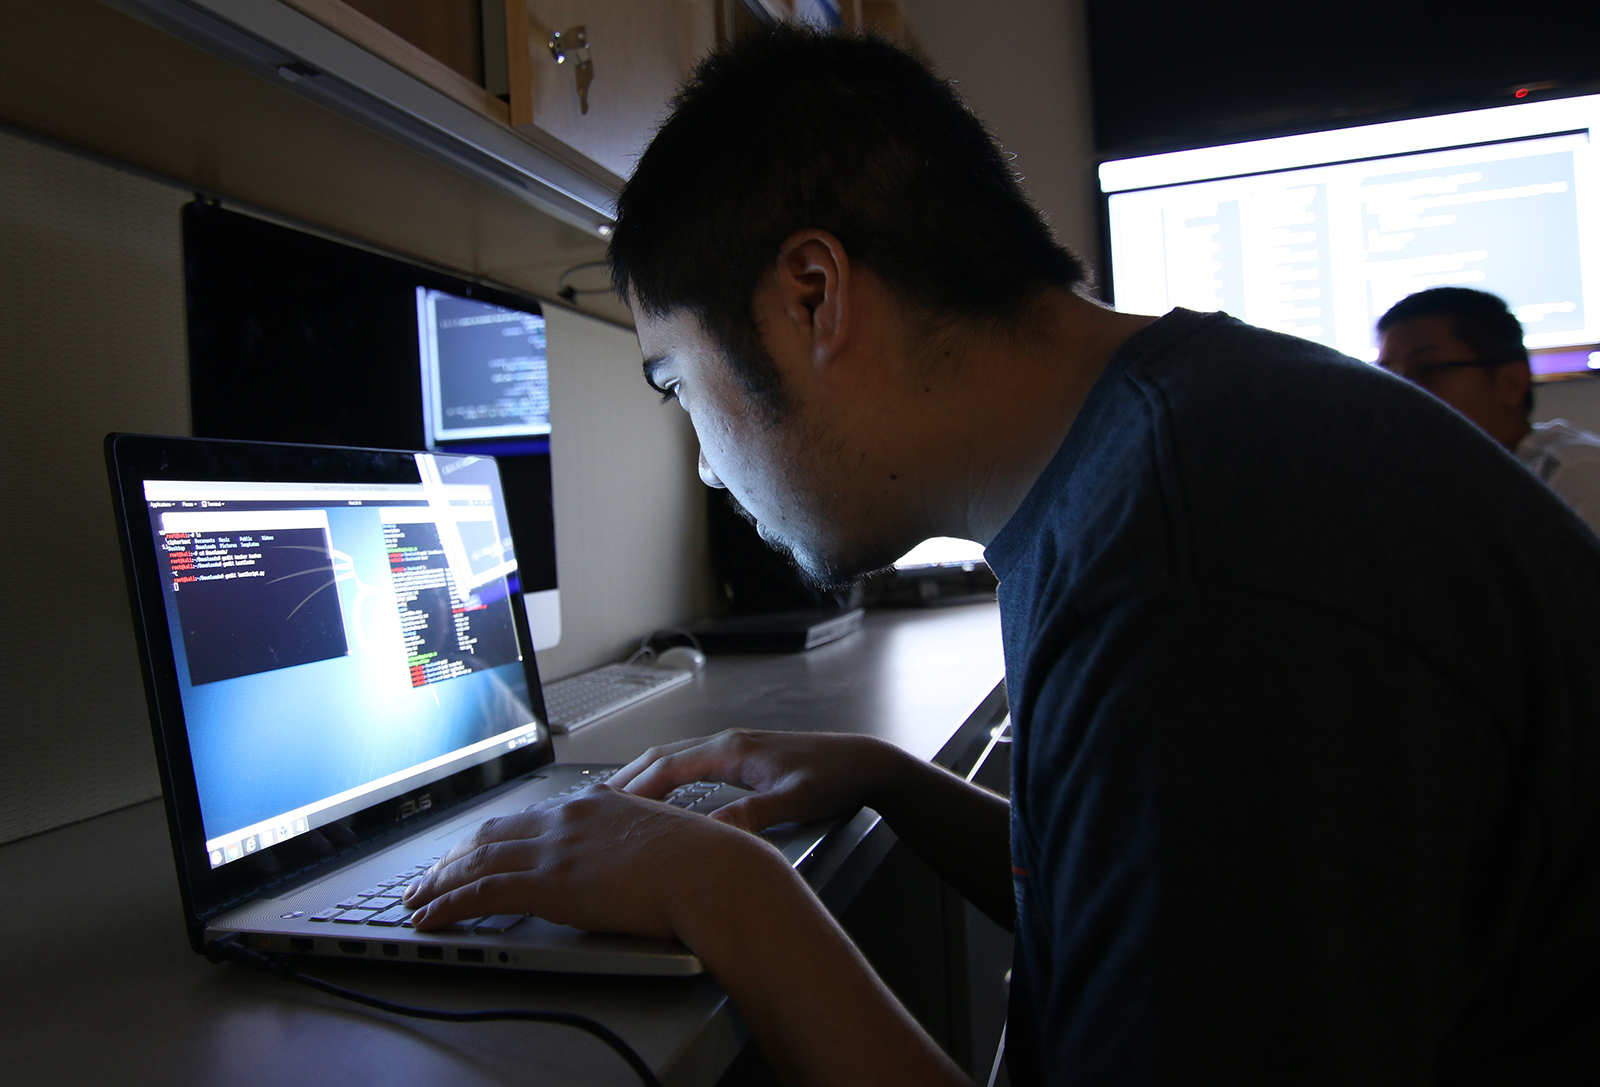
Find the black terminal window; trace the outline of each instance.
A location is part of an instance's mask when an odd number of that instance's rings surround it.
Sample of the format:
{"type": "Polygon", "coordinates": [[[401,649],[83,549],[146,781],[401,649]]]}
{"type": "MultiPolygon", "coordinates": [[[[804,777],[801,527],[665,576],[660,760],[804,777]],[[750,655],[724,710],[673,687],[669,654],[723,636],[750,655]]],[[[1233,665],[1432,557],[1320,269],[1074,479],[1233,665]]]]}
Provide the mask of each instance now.
{"type": "Polygon", "coordinates": [[[161,544],[178,611],[191,684],[195,686],[347,655],[348,649],[326,526],[244,528],[240,521],[218,521],[218,528],[165,532],[161,544]]]}

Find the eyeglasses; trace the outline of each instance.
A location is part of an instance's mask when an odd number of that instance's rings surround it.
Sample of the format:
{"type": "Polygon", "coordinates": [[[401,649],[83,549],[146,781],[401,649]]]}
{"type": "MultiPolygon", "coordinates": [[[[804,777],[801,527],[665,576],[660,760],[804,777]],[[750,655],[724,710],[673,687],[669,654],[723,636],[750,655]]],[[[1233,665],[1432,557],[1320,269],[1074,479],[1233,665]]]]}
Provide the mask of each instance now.
{"type": "Polygon", "coordinates": [[[1425,387],[1435,381],[1440,374],[1453,370],[1468,368],[1478,368],[1491,369],[1514,362],[1526,362],[1526,357],[1522,355],[1509,355],[1484,359],[1458,360],[1430,363],[1404,368],[1379,365],[1412,383],[1425,387]]]}

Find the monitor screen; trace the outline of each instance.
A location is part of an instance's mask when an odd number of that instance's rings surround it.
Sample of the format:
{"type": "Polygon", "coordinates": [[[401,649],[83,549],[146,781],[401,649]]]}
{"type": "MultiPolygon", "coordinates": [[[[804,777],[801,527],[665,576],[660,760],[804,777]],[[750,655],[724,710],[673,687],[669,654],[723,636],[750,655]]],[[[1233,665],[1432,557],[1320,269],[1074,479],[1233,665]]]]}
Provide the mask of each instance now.
{"type": "Polygon", "coordinates": [[[1600,129],[1600,96],[1585,96],[1111,161],[1100,167],[1101,188],[1107,194],[1114,303],[1123,310],[1159,314],[1175,306],[1227,312],[1252,324],[1305,337],[1369,361],[1377,357],[1374,323],[1392,304],[1411,293],[1435,286],[1467,286],[1501,295],[1522,322],[1536,373],[1594,369],[1592,345],[1600,341],[1600,163],[1592,138],[1600,129]]]}
{"type": "Polygon", "coordinates": [[[516,309],[419,285],[416,294],[426,433],[430,447],[449,442],[498,440],[550,435],[551,430],[545,321],[541,313],[516,309]]]}
{"type": "Polygon", "coordinates": [[[973,541],[950,537],[934,537],[924,541],[897,560],[893,565],[897,571],[925,570],[955,568],[970,571],[986,564],[983,545],[973,541]]]}
{"type": "Polygon", "coordinates": [[[512,603],[517,571],[496,465],[487,458],[416,454],[419,483],[287,482],[147,479],[143,484],[210,864],[215,869],[541,739],[542,725],[532,707],[512,603]]]}

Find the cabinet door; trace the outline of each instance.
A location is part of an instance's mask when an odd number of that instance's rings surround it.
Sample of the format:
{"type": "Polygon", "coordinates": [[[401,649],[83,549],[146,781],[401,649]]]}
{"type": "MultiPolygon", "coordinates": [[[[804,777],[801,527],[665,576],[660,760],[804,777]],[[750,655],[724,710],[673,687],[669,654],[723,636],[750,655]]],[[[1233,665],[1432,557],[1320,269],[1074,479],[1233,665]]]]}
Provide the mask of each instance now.
{"type": "Polygon", "coordinates": [[[671,97],[697,60],[716,45],[719,10],[718,0],[506,0],[509,99],[513,126],[533,126],[625,179],[665,112],[671,97]],[[568,58],[559,64],[550,47],[551,35],[561,32],[568,58]],[[580,94],[580,65],[586,57],[592,66],[587,82],[587,110],[580,94]],[[586,50],[576,44],[575,28],[582,27],[586,50]]]}

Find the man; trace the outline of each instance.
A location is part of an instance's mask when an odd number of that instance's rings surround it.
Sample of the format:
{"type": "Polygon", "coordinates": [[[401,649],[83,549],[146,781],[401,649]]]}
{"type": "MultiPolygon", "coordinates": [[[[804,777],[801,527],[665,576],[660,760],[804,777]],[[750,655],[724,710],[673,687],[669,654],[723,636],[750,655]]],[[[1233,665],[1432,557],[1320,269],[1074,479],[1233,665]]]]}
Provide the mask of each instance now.
{"type": "Polygon", "coordinates": [[[947,86],[888,44],[783,30],[707,60],[680,97],[620,198],[612,270],[637,319],[649,383],[691,415],[706,483],[729,488],[769,538],[820,583],[844,583],[938,534],[981,540],[998,575],[1015,742],[1012,804],[883,744],[855,737],[737,732],[647,752],[604,788],[485,825],[407,892],[419,930],[482,914],[525,910],[582,927],[680,938],[705,960],[784,1079],[803,1084],[957,1084],[963,1077],[898,1005],[799,878],[749,830],[872,806],[911,848],[1018,936],[1007,1053],[1014,1083],[1540,1083],[1596,1073],[1600,820],[1600,545],[1536,482],[1430,397],[1378,370],[1217,314],[1120,315],[1075,293],[1082,272],[1027,203],[1003,156],[947,86]],[[677,783],[708,778],[742,783],[755,793],[708,819],[649,801],[677,783]]]}
{"type": "Polygon", "coordinates": [[[1530,425],[1533,397],[1531,374],[1521,326],[1502,299],[1487,292],[1455,287],[1439,287],[1413,294],[1395,304],[1378,322],[1380,365],[1420,385],[1467,417],[1508,450],[1556,492],[1595,530],[1600,532],[1600,438],[1559,419],[1530,425]]]}

